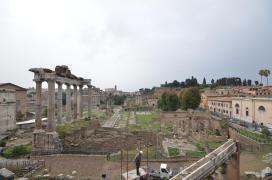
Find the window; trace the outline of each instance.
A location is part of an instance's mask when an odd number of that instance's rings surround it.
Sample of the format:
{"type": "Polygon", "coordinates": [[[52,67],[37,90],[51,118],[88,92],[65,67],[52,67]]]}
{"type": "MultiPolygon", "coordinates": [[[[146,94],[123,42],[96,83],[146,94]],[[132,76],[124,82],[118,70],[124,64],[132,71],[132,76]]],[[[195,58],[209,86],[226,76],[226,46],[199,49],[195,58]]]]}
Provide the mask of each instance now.
{"type": "Polygon", "coordinates": [[[240,107],[238,103],[236,103],[235,106],[236,110],[236,114],[239,114],[239,109],[240,107]]]}
{"type": "Polygon", "coordinates": [[[265,107],[263,106],[259,106],[258,110],[261,111],[265,111],[265,107]]]}
{"type": "Polygon", "coordinates": [[[167,170],[162,168],[162,170],[161,168],[162,173],[168,173],[167,170]]]}
{"type": "Polygon", "coordinates": [[[246,116],[249,116],[249,110],[247,106],[246,111],[246,116]]]}

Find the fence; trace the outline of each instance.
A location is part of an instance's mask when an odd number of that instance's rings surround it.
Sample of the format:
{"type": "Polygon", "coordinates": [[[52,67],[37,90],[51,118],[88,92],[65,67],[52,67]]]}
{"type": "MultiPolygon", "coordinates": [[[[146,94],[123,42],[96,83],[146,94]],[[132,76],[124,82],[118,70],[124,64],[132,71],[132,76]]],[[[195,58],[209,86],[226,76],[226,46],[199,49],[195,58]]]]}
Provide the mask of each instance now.
{"type": "Polygon", "coordinates": [[[45,162],[42,160],[35,160],[19,159],[15,160],[11,159],[1,159],[0,162],[0,168],[6,168],[12,171],[17,175],[15,176],[22,177],[26,177],[34,171],[45,166],[45,162]]]}

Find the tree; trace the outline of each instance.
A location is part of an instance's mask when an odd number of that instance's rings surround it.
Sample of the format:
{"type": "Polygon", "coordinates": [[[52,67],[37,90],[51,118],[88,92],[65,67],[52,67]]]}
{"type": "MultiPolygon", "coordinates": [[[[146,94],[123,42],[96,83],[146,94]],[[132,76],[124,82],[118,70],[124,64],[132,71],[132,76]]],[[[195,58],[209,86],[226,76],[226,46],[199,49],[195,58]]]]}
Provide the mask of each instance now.
{"type": "Polygon", "coordinates": [[[212,86],[215,82],[215,80],[213,78],[211,81],[212,86]]]}
{"type": "Polygon", "coordinates": [[[189,78],[185,80],[185,83],[186,87],[191,87],[198,86],[198,82],[196,78],[193,76],[192,76],[190,80],[189,78]]]}
{"type": "Polygon", "coordinates": [[[123,105],[124,102],[126,98],[126,96],[122,95],[115,95],[113,98],[113,104],[116,105],[123,105]]]}
{"type": "Polygon", "coordinates": [[[247,86],[247,81],[248,80],[244,79],[242,84],[244,85],[242,86],[247,86]]]}
{"type": "Polygon", "coordinates": [[[175,80],[171,83],[171,87],[179,87],[180,85],[180,83],[176,80],[175,80]]]}
{"type": "Polygon", "coordinates": [[[178,109],[179,105],[179,101],[178,96],[174,93],[172,93],[164,92],[161,96],[158,103],[159,108],[160,108],[164,111],[176,111],[178,109]]]}
{"type": "Polygon", "coordinates": [[[185,110],[190,109],[194,109],[198,108],[198,107],[200,103],[200,98],[201,98],[199,89],[196,87],[192,87],[187,89],[181,94],[183,95],[180,95],[180,100],[181,108],[185,110]]]}
{"type": "Polygon", "coordinates": [[[185,82],[183,80],[180,84],[180,87],[184,88],[185,86],[185,82]]]}
{"type": "Polygon", "coordinates": [[[206,85],[206,81],[205,77],[204,77],[202,85],[205,86],[206,85]]]}
{"type": "Polygon", "coordinates": [[[237,77],[224,77],[216,80],[216,85],[221,86],[238,86],[242,85],[242,83],[241,78],[237,77]]]}
{"type": "Polygon", "coordinates": [[[252,80],[248,79],[247,81],[247,85],[250,86],[252,86],[252,80]]]}
{"type": "Polygon", "coordinates": [[[268,85],[268,77],[269,77],[271,72],[270,71],[269,69],[264,69],[263,72],[263,76],[267,78],[267,87],[268,85]]]}
{"type": "Polygon", "coordinates": [[[261,85],[262,83],[262,77],[263,77],[265,72],[264,71],[262,68],[261,71],[260,69],[258,74],[261,76],[261,85]]]}
{"type": "Polygon", "coordinates": [[[168,95],[167,106],[169,111],[176,111],[179,107],[179,100],[177,94],[173,93],[169,93],[168,95]]]}

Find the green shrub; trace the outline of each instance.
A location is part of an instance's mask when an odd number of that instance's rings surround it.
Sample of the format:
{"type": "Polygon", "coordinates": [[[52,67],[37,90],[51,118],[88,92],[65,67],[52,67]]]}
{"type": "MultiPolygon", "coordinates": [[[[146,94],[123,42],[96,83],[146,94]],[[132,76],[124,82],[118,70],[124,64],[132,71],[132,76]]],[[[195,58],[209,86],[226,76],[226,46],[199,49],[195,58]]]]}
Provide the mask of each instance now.
{"type": "Polygon", "coordinates": [[[7,158],[14,158],[29,154],[30,154],[32,150],[32,146],[30,145],[17,145],[19,146],[15,146],[7,149],[3,152],[3,156],[7,158]]]}
{"type": "Polygon", "coordinates": [[[196,146],[199,151],[204,151],[204,145],[201,143],[196,143],[196,146]]]}
{"type": "Polygon", "coordinates": [[[269,130],[267,130],[269,129],[265,127],[263,128],[262,129],[262,134],[265,136],[263,137],[268,137],[270,134],[269,130]]]}
{"type": "Polygon", "coordinates": [[[216,129],[216,133],[215,131],[216,136],[221,136],[221,133],[219,129],[216,129]]]}
{"type": "Polygon", "coordinates": [[[168,153],[170,157],[176,156],[180,155],[180,152],[178,148],[176,148],[168,147],[168,153]]]}
{"type": "Polygon", "coordinates": [[[6,145],[7,140],[4,140],[4,139],[0,141],[0,147],[5,147],[6,145]]]}
{"type": "Polygon", "coordinates": [[[81,127],[90,125],[93,122],[89,120],[82,119],[82,120],[73,121],[72,123],[66,123],[62,125],[58,126],[57,126],[56,130],[60,137],[63,138],[67,135],[72,134],[75,130],[79,130],[81,127]]]}

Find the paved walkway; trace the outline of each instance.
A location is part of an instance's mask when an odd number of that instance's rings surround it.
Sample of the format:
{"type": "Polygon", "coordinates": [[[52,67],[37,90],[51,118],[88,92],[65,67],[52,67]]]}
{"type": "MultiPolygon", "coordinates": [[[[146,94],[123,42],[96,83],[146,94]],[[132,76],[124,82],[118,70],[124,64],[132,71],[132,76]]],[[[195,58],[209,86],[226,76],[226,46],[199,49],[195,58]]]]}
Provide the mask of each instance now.
{"type": "Polygon", "coordinates": [[[115,124],[120,118],[120,114],[121,108],[117,108],[119,109],[114,109],[114,113],[110,119],[106,121],[102,127],[107,127],[111,128],[115,126],[115,124]]]}
{"type": "Polygon", "coordinates": [[[136,124],[136,119],[135,112],[133,111],[130,112],[129,120],[129,124],[132,124],[130,125],[135,124],[136,124]]]}

